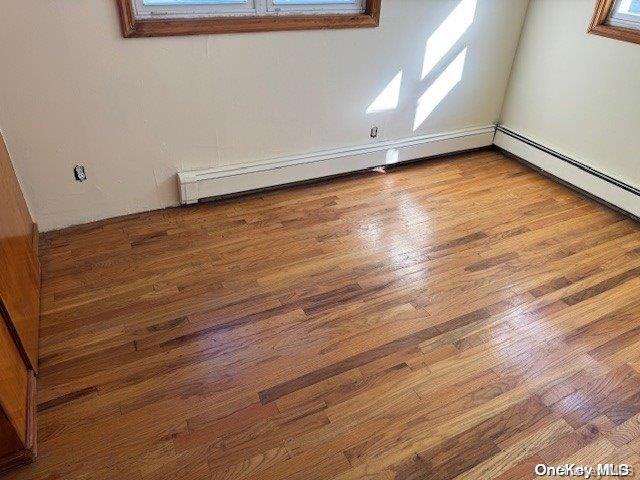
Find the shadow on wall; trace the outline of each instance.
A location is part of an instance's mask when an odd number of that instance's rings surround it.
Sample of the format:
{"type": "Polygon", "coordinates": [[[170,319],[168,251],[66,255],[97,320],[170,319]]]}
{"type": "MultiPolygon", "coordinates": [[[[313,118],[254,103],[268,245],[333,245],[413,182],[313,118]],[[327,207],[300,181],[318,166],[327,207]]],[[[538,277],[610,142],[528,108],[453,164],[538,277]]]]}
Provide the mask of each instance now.
{"type": "MultiPolygon", "coordinates": [[[[455,47],[474,21],[476,10],[477,0],[461,0],[457,5],[426,41],[424,57],[420,82],[425,84],[424,92],[414,103],[415,112],[413,126],[413,132],[419,129],[447,96],[462,79],[467,55],[467,45],[455,47]],[[441,72],[435,79],[431,78],[435,72],[441,72]]],[[[392,111],[398,108],[400,101],[403,82],[403,72],[401,69],[366,109],[366,113],[371,114],[392,111]]],[[[390,152],[387,156],[387,164],[397,161],[397,152],[390,152]]]]}

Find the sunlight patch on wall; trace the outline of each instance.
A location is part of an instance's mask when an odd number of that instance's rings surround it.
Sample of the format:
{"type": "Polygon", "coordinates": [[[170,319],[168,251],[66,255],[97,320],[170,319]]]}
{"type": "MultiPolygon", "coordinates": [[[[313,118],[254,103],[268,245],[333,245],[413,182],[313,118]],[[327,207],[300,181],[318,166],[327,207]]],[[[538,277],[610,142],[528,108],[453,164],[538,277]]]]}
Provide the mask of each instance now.
{"type": "Polygon", "coordinates": [[[417,105],[413,130],[415,132],[431,114],[442,101],[453,89],[461,80],[465,64],[467,49],[466,47],[446,68],[442,73],[432,84],[420,98],[417,105]]]}
{"type": "Polygon", "coordinates": [[[367,114],[376,113],[386,111],[394,110],[397,108],[399,101],[401,87],[402,83],[403,71],[401,70],[389,83],[369,106],[366,111],[367,114]]]}
{"type": "Polygon", "coordinates": [[[452,12],[434,32],[427,41],[421,79],[424,79],[445,56],[468,29],[474,21],[477,0],[462,0],[452,12]]]}

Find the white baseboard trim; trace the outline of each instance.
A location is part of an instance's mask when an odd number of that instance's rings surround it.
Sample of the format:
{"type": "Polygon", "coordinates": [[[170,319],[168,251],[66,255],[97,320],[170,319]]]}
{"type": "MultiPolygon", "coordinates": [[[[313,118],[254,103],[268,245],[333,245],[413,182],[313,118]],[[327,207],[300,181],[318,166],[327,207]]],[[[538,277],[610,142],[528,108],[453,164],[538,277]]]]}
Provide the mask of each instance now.
{"type": "Polygon", "coordinates": [[[597,170],[578,160],[570,158],[530,139],[506,127],[499,125],[497,129],[494,141],[494,145],[516,156],[549,174],[593,196],[630,214],[636,218],[640,217],[640,188],[628,184],[597,170]]]}
{"type": "Polygon", "coordinates": [[[353,147],[322,151],[304,155],[284,157],[263,162],[249,163],[220,168],[180,172],[178,176],[181,204],[195,203],[200,199],[232,194],[363,170],[387,164],[392,164],[416,160],[423,158],[489,146],[492,144],[495,131],[495,125],[489,125],[444,133],[408,138],[403,140],[383,142],[353,147]]]}

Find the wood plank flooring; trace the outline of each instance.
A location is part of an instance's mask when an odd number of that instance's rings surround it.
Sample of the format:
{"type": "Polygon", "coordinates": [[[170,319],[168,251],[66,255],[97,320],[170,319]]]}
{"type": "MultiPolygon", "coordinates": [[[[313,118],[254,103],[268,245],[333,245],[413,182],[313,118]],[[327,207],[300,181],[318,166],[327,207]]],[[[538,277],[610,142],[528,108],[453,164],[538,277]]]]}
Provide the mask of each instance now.
{"type": "Polygon", "coordinates": [[[625,462],[640,470],[640,225],[490,150],[396,168],[203,205],[130,216],[47,234],[41,242],[43,282],[40,372],[38,383],[39,458],[37,463],[2,479],[440,479],[531,478],[536,464],[625,462]]]}

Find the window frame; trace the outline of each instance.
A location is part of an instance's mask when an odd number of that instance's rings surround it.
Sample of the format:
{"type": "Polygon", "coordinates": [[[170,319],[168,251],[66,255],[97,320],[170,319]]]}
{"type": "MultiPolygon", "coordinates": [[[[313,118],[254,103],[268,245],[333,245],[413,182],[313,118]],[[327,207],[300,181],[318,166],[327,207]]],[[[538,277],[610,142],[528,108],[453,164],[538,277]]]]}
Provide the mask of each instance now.
{"type": "Polygon", "coordinates": [[[215,17],[205,16],[196,16],[188,18],[142,18],[135,15],[133,0],[116,0],[119,9],[122,32],[124,38],[229,33],[293,30],[345,28],[369,28],[378,27],[382,0],[364,0],[364,12],[358,13],[315,13],[295,14],[283,12],[261,16],[236,15],[215,17]]]}
{"type": "Polygon", "coordinates": [[[614,25],[610,23],[610,19],[613,8],[617,5],[617,0],[597,0],[594,14],[588,32],[594,34],[619,40],[640,44],[640,29],[626,27],[619,25],[614,25]]]}

